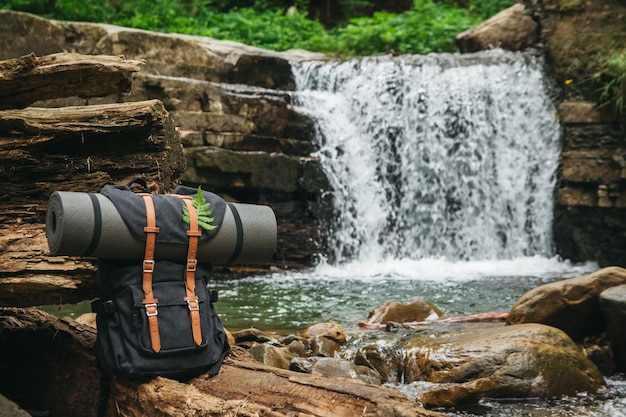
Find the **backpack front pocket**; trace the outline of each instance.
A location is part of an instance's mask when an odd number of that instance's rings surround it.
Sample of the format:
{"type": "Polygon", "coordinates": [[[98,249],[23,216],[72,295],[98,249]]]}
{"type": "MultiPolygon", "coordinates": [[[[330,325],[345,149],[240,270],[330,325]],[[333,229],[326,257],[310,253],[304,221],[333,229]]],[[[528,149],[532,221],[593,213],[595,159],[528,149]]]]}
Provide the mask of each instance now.
{"type": "Polygon", "coordinates": [[[189,304],[185,299],[186,291],[184,283],[180,282],[161,282],[152,284],[154,296],[158,301],[155,306],[147,308],[143,303],[145,296],[141,286],[131,286],[134,303],[134,321],[136,325],[135,330],[138,344],[144,353],[162,356],[182,353],[186,351],[201,350],[207,348],[207,315],[209,302],[203,280],[196,280],[196,288],[195,292],[198,298],[198,302],[189,304]],[[202,332],[202,342],[198,345],[194,343],[192,324],[190,313],[191,309],[198,309],[202,332]],[[151,337],[156,337],[150,333],[150,314],[155,315],[158,325],[161,350],[157,353],[153,350],[151,337]]]}

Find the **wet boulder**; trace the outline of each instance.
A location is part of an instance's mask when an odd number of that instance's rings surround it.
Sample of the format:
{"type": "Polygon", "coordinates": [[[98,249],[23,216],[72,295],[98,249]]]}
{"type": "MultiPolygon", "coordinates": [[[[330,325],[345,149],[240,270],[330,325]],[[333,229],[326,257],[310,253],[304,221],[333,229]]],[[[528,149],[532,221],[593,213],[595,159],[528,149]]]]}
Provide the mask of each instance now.
{"type": "Polygon", "coordinates": [[[626,334],[624,331],[626,323],[626,285],[621,285],[607,289],[600,294],[600,304],[607,322],[608,332],[608,337],[612,344],[617,369],[621,371],[626,371],[626,334]]]}
{"type": "Polygon", "coordinates": [[[341,352],[341,345],[336,341],[327,337],[318,335],[310,338],[310,344],[312,352],[312,355],[317,356],[329,357],[333,357],[341,352]]]}
{"type": "Polygon", "coordinates": [[[286,345],[288,350],[293,353],[300,357],[304,357],[309,356],[310,352],[309,348],[309,344],[299,340],[293,340],[288,344],[286,345]]]}
{"type": "Polygon", "coordinates": [[[430,406],[451,406],[476,401],[481,395],[495,398],[556,397],[572,395],[581,392],[595,393],[605,383],[600,372],[575,343],[561,330],[541,324],[523,324],[503,327],[468,329],[434,335],[418,335],[406,343],[406,381],[424,381],[441,384],[423,393],[423,401],[430,406]]]}
{"type": "Polygon", "coordinates": [[[236,343],[231,343],[231,346],[235,344],[241,346],[246,348],[250,348],[255,346],[259,344],[263,344],[267,343],[273,345],[280,345],[279,341],[273,337],[255,328],[249,328],[234,332],[231,334],[235,342],[236,343]]]}
{"type": "Polygon", "coordinates": [[[340,344],[345,344],[346,340],[346,336],[345,331],[341,325],[334,323],[318,323],[307,328],[301,332],[301,336],[305,338],[313,338],[317,336],[321,336],[335,341],[340,344]]]}
{"type": "Polygon", "coordinates": [[[405,323],[410,322],[417,322],[426,320],[437,319],[441,317],[443,313],[434,305],[426,301],[421,300],[417,300],[407,304],[390,301],[380,304],[373,310],[369,314],[365,324],[385,324],[389,322],[405,323]]]}
{"type": "Polygon", "coordinates": [[[285,348],[275,346],[268,344],[259,344],[249,349],[249,352],[254,359],[269,366],[284,369],[289,369],[291,361],[297,356],[285,348]]]}
{"type": "Polygon", "coordinates": [[[626,284],[626,269],[619,267],[607,267],[593,273],[583,276],[550,283],[537,287],[529,291],[520,298],[510,311],[507,321],[508,324],[535,323],[541,323],[559,328],[564,331],[575,341],[581,341],[585,336],[598,335],[606,330],[606,321],[600,307],[599,296],[606,289],[620,285],[626,284]]]}
{"type": "Polygon", "coordinates": [[[328,378],[335,377],[339,377],[351,379],[357,379],[369,384],[377,385],[381,385],[382,379],[378,372],[365,366],[357,365],[350,361],[337,358],[321,358],[316,360],[308,373],[321,376],[328,378]]]}
{"type": "Polygon", "coordinates": [[[388,343],[380,339],[379,341],[365,345],[357,350],[354,355],[353,362],[358,365],[366,366],[377,371],[385,382],[394,383],[398,383],[402,381],[404,367],[403,360],[403,355],[394,343],[388,343]]]}

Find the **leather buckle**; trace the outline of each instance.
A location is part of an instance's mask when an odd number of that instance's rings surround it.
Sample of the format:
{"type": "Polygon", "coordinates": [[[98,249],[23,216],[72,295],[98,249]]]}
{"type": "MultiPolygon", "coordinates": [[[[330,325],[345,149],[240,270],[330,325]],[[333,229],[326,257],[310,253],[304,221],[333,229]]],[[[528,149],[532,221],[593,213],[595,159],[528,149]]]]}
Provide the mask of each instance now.
{"type": "Polygon", "coordinates": [[[147,303],[149,304],[144,304],[144,306],[146,310],[146,316],[150,317],[153,316],[158,316],[157,305],[156,303],[147,303]],[[149,310],[153,309],[153,311],[152,312],[149,310]]]}

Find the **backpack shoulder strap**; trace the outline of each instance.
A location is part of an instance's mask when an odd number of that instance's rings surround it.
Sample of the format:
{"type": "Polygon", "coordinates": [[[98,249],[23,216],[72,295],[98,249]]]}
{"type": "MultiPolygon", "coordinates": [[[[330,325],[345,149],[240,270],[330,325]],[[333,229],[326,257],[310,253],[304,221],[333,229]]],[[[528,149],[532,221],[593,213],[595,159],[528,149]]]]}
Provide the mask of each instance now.
{"type": "Polygon", "coordinates": [[[147,224],[144,228],[146,235],[146,243],[143,264],[143,270],[142,287],[144,294],[144,298],[142,302],[144,305],[148,319],[150,332],[151,345],[154,352],[158,353],[161,348],[161,344],[157,318],[158,314],[157,307],[158,299],[154,297],[152,289],[152,282],[154,267],[154,252],[156,244],[156,236],[160,229],[156,225],[156,217],[154,203],[150,194],[140,194],[145,204],[147,224]]]}
{"type": "Polygon", "coordinates": [[[188,210],[189,216],[189,229],[186,233],[189,238],[187,260],[185,276],[186,297],[184,299],[187,303],[189,309],[194,342],[196,346],[201,345],[202,341],[199,306],[198,297],[195,292],[195,274],[197,266],[197,252],[199,240],[201,233],[199,229],[197,211],[192,202],[192,198],[188,196],[174,195],[183,201],[188,210]]]}

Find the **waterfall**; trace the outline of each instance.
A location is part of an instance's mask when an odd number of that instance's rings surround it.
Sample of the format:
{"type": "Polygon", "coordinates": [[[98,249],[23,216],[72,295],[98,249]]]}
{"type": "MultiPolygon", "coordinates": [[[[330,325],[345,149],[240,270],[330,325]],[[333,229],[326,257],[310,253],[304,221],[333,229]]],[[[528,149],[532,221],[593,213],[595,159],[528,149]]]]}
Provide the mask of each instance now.
{"type": "Polygon", "coordinates": [[[496,51],[466,55],[391,56],[371,57],[340,62],[304,62],[293,65],[297,88],[296,105],[314,118],[319,149],[317,154],[331,186],[323,194],[323,200],[332,204],[334,215],[328,221],[331,257],[338,263],[359,260],[420,259],[441,259],[450,261],[501,260],[532,256],[549,257],[553,255],[551,233],[555,176],[560,148],[560,134],[554,106],[546,88],[540,60],[527,55],[496,51]]]}

